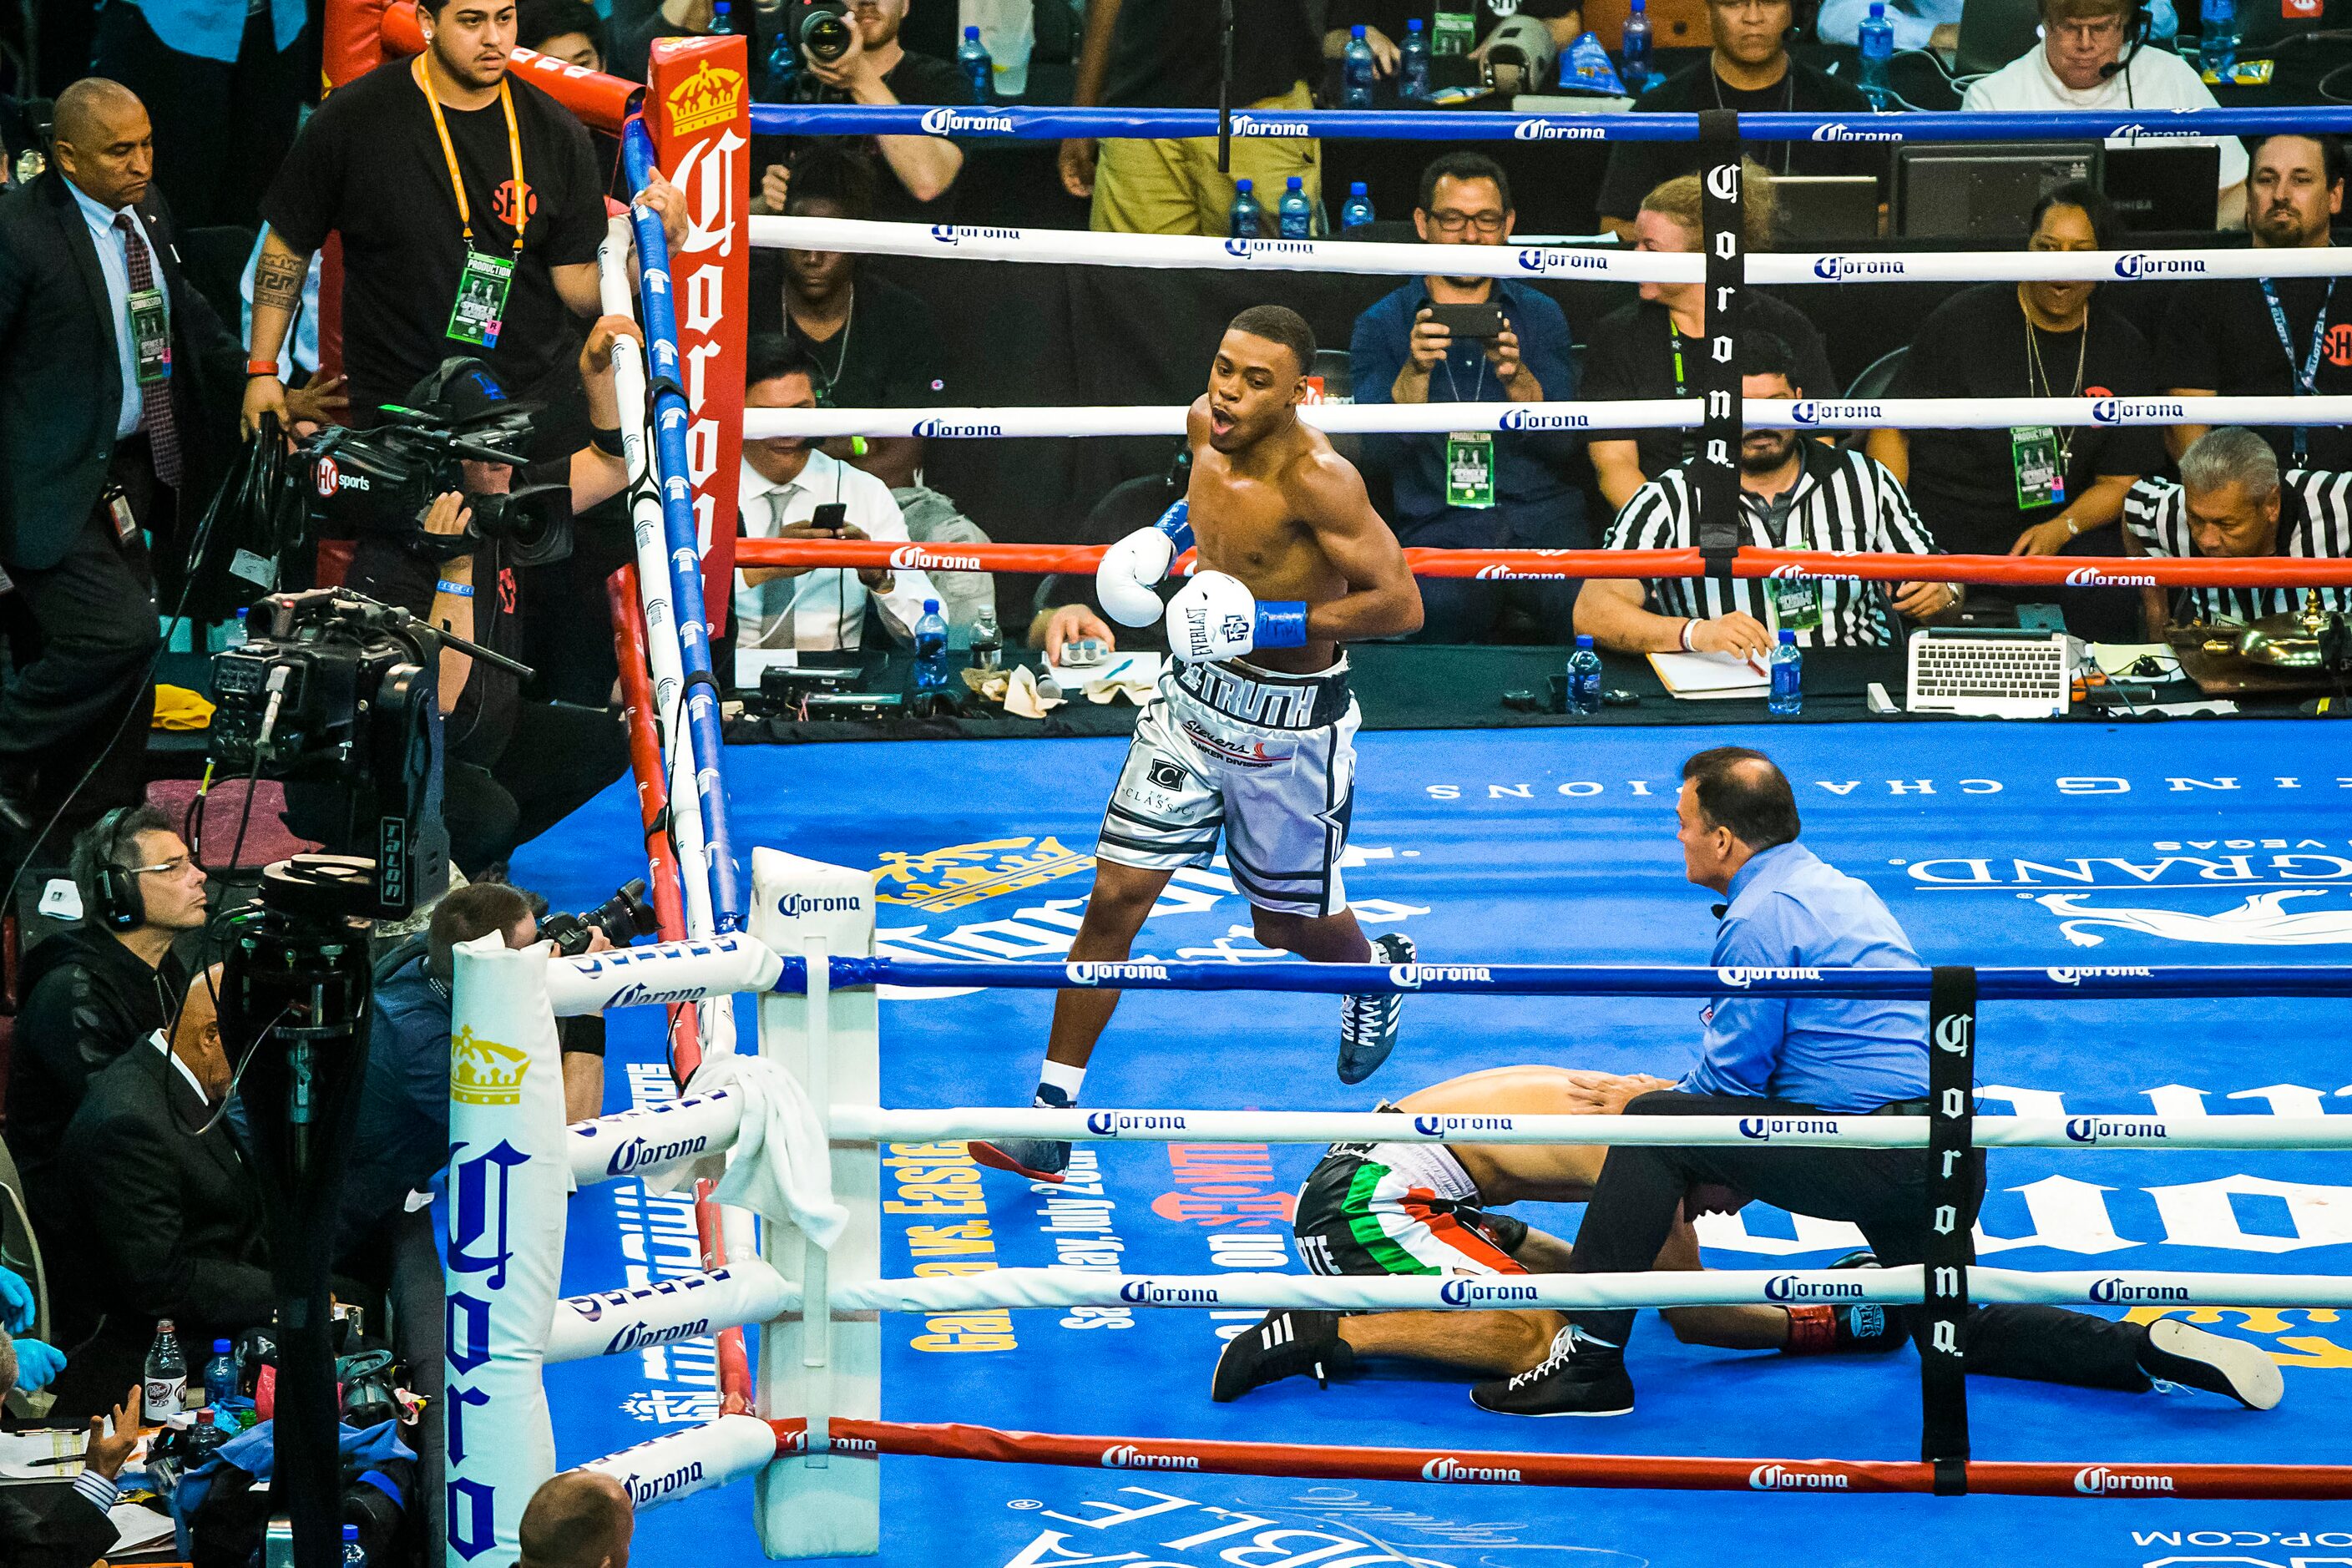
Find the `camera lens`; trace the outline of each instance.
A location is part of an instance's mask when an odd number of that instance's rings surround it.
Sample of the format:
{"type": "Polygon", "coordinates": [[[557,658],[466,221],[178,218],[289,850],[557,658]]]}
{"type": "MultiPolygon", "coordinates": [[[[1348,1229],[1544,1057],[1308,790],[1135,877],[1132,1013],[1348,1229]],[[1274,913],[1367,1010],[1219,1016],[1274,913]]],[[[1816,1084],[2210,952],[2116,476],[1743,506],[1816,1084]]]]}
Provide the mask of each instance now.
{"type": "Polygon", "coordinates": [[[847,52],[851,43],[850,24],[842,11],[830,7],[814,8],[799,26],[800,44],[803,53],[816,59],[829,63],[839,58],[847,52]]]}

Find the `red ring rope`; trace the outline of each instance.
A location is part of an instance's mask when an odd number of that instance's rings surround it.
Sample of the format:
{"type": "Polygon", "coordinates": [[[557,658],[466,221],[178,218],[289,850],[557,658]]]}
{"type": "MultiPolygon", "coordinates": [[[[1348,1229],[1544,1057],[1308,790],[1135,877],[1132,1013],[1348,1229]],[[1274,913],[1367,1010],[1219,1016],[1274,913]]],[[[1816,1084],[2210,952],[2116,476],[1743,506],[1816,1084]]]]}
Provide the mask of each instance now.
{"type": "MultiPolygon", "coordinates": [[[[2216,558],[1853,554],[1743,549],[1731,564],[1735,577],[1765,578],[1787,569],[1791,574],[1892,582],[1932,581],[2016,585],[2305,587],[2352,587],[2352,559],[2283,557],[2216,558]]],[[[737,540],[735,564],[753,567],[908,568],[922,570],[1092,574],[1104,546],[1000,544],[917,545],[869,541],[737,540]]],[[[1698,551],[1539,551],[1407,549],[1404,555],[1418,577],[1517,579],[1538,578],[1622,579],[1704,576],[1706,568],[1698,551]]]]}
{"type": "MultiPolygon", "coordinates": [[[[881,1454],[1176,1473],[1249,1474],[1318,1479],[1415,1480],[1545,1487],[1700,1490],[1932,1493],[1933,1467],[1916,1461],[1601,1456],[1089,1436],[1018,1432],[965,1424],[913,1424],[835,1417],[829,1424],[834,1451],[856,1457],[881,1454]]],[[[2352,1497],[2352,1466],[1969,1461],[1966,1469],[1969,1492],[2050,1497],[2160,1497],[2189,1499],[2338,1500],[2352,1497]]],[[[781,1452],[801,1451],[806,1424],[798,1418],[770,1420],[781,1452]]]]}

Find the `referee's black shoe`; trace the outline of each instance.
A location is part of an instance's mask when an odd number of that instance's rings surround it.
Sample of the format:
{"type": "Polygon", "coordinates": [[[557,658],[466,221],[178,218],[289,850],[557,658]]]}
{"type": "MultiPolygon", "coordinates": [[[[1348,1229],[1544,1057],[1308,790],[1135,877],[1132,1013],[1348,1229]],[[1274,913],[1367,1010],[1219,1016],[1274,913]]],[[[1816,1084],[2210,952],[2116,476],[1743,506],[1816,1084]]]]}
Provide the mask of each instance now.
{"type": "Polygon", "coordinates": [[[1288,1377],[1312,1374],[1325,1387],[1331,1377],[1345,1377],[1354,1370],[1353,1351],[1338,1334],[1340,1314],[1330,1311],[1285,1310],[1269,1312],[1261,1321],[1227,1342],[1213,1373],[1213,1402],[1229,1403],[1249,1391],[1288,1377]]]}
{"type": "Polygon", "coordinates": [[[1634,1389],[1623,1363],[1622,1348],[1595,1340],[1573,1325],[1559,1330],[1546,1358],[1536,1366],[1505,1378],[1478,1383],[1470,1393],[1473,1405],[1494,1413],[1528,1416],[1612,1416],[1630,1413],[1634,1404],[1634,1389]]]}
{"type": "Polygon", "coordinates": [[[2147,1338],[2137,1356],[2139,1367],[2161,1387],[2167,1384],[2189,1386],[2232,1398],[2252,1410],[2269,1410],[2280,1403],[2284,1393],[2283,1375],[2267,1352],[2247,1341],[2209,1333],[2177,1319],[2163,1318],[2148,1325],[2147,1338]]]}

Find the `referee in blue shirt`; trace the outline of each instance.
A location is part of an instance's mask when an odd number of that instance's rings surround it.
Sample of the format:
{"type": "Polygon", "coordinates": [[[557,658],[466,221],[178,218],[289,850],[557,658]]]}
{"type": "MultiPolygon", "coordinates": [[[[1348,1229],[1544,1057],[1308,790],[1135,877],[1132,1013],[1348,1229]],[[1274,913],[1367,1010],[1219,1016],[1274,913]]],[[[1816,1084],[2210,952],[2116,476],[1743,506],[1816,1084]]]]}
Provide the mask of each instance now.
{"type": "MultiPolygon", "coordinates": [[[[1766,756],[1742,747],[1701,751],[1685,764],[1677,818],[1689,880],[1726,895],[1712,964],[1719,968],[1920,968],[1906,933],[1873,890],[1799,846],[1800,819],[1789,782],[1766,756]]],[[[1927,1114],[1926,1005],[1920,1002],[1744,995],[1735,989],[1707,1008],[1699,1062],[1676,1088],[1641,1095],[1623,1107],[1627,1115],[1927,1114]]],[[[1857,1224],[1885,1266],[1922,1262],[1928,1236],[1927,1151],[1713,1146],[1678,1148],[1624,1146],[1611,1149],[1572,1250],[1572,1273],[1648,1270],[1693,1189],[1713,1185],[1800,1214],[1857,1224]]],[[[2283,1394],[2281,1373],[2260,1348],[2167,1318],[2143,1326],[2044,1306],[1987,1306],[1973,1312],[1962,1344],[1970,1372],[2139,1393],[2163,1383],[2189,1384],[2266,1410],[2283,1394]]],[[[1635,1402],[1623,1358],[1634,1310],[1576,1311],[1537,1367],[1475,1387],[1473,1402],[1499,1413],[1530,1415],[1626,1414],[1635,1402]]],[[[1976,1197],[1982,1197],[1982,1152],[1971,1155],[1976,1197]]],[[[1913,1312],[1915,1334],[1926,1331],[1925,1314],[1913,1312]]]]}

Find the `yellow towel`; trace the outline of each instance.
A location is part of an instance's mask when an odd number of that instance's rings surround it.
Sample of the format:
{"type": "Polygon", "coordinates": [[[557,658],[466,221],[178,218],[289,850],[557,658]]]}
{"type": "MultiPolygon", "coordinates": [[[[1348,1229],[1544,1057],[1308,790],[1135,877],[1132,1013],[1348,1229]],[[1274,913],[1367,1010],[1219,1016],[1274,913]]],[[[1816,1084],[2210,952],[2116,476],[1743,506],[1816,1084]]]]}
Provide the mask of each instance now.
{"type": "Polygon", "coordinates": [[[155,702],[152,728],[158,731],[188,731],[207,730],[216,705],[194,690],[182,687],[159,683],[155,689],[155,702]]]}

